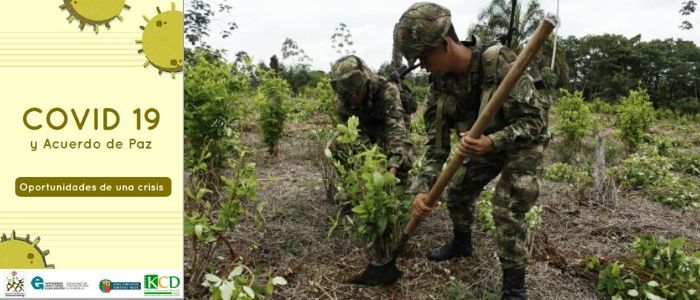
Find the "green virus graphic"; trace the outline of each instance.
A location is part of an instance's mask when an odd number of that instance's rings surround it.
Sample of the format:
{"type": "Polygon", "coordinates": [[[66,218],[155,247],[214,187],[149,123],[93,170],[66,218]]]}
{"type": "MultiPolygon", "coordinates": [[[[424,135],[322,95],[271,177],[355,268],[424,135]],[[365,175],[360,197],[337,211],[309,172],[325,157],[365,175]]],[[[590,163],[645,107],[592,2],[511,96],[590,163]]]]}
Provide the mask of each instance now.
{"type": "Polygon", "coordinates": [[[63,0],[63,4],[58,7],[62,10],[66,10],[70,13],[67,19],[70,24],[75,20],[79,21],[79,28],[82,31],[86,25],[91,25],[97,35],[99,31],[99,25],[103,25],[109,29],[111,21],[116,18],[122,21],[121,13],[123,9],[130,9],[130,6],[126,5],[124,0],[63,0]]]}
{"type": "Polygon", "coordinates": [[[145,54],[147,60],[143,67],[150,65],[158,69],[160,75],[164,72],[169,72],[174,79],[176,72],[181,72],[183,68],[183,45],[184,41],[183,28],[184,13],[180,11],[176,11],[176,3],[172,2],[170,11],[162,12],[159,7],[155,8],[158,14],[151,19],[145,16],[146,26],[139,26],[144,31],[141,40],[136,40],[136,44],[142,44],[142,48],[137,52],[145,54]]]}
{"type": "Polygon", "coordinates": [[[43,251],[37,246],[41,238],[37,237],[32,241],[28,235],[24,238],[16,236],[14,229],[9,239],[4,233],[0,238],[0,269],[53,269],[55,265],[46,265],[46,256],[50,254],[48,250],[43,251]]]}

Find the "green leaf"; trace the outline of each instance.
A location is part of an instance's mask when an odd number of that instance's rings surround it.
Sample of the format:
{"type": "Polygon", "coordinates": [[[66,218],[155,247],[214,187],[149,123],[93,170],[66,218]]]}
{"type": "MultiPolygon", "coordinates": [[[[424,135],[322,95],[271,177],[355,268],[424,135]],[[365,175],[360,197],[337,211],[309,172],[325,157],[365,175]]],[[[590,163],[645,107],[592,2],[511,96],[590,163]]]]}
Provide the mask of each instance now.
{"type": "Polygon", "coordinates": [[[250,287],[246,286],[244,286],[243,289],[246,294],[252,299],[255,298],[255,293],[250,287]]]}
{"type": "Polygon", "coordinates": [[[222,300],[230,300],[232,297],[234,287],[232,282],[227,282],[229,281],[225,282],[219,287],[219,289],[221,292],[221,296],[222,300]]]}
{"type": "Polygon", "coordinates": [[[287,285],[287,280],[285,278],[278,276],[277,276],[272,279],[272,283],[275,285],[287,285]]]}
{"type": "Polygon", "coordinates": [[[366,213],[366,209],[363,205],[359,204],[361,205],[354,206],[351,210],[357,214],[364,214],[366,213]]]}
{"type": "Polygon", "coordinates": [[[627,291],[627,294],[632,297],[636,297],[639,296],[639,292],[635,289],[631,289],[627,291]]]}
{"type": "Polygon", "coordinates": [[[657,282],[653,280],[648,282],[647,281],[647,285],[651,287],[657,287],[659,286],[658,282],[657,282]]]}
{"type": "Polygon", "coordinates": [[[196,200],[200,200],[201,199],[207,194],[214,193],[210,190],[205,188],[201,188],[197,193],[196,197],[195,198],[196,200]]]}
{"type": "Polygon", "coordinates": [[[668,246],[673,249],[680,249],[685,244],[686,240],[686,238],[684,237],[679,237],[675,239],[671,241],[670,241],[668,246]]]}
{"type": "Polygon", "coordinates": [[[620,273],[620,266],[616,263],[614,263],[611,267],[611,275],[613,275],[615,277],[619,277],[620,273]]]}
{"type": "Polygon", "coordinates": [[[388,221],[386,216],[381,216],[379,219],[378,223],[379,227],[379,232],[382,233],[383,233],[387,226],[388,221]]]}
{"type": "Polygon", "coordinates": [[[206,274],[205,275],[205,280],[212,283],[216,284],[220,282],[222,280],[219,277],[213,274],[208,273],[206,274]]]}
{"type": "Polygon", "coordinates": [[[379,187],[383,186],[385,182],[384,179],[384,178],[379,172],[375,171],[373,174],[373,182],[375,186],[379,187]]]}
{"type": "Polygon", "coordinates": [[[202,238],[203,226],[200,224],[198,224],[194,226],[194,230],[196,237],[200,239],[202,238]]]}
{"type": "Polygon", "coordinates": [[[658,296],[648,291],[644,291],[646,298],[650,300],[664,300],[664,298],[658,296]]]}
{"type": "Polygon", "coordinates": [[[228,278],[231,279],[242,274],[244,268],[242,267],[244,266],[237,266],[237,267],[233,269],[233,271],[229,274],[228,278]]]}

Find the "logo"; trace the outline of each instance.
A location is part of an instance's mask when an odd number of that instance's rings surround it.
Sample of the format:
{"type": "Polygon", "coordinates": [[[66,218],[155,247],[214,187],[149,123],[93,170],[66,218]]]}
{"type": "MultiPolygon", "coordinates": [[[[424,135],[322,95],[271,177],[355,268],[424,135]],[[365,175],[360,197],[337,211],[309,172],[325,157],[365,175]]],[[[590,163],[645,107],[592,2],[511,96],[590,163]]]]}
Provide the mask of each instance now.
{"type": "Polygon", "coordinates": [[[107,279],[103,279],[102,281],[101,279],[99,286],[100,290],[104,293],[109,293],[111,290],[111,281],[107,279]]]}
{"type": "Polygon", "coordinates": [[[99,284],[99,289],[104,293],[109,293],[114,290],[141,290],[141,282],[113,282],[108,279],[102,279],[99,284]]]}
{"type": "Polygon", "coordinates": [[[6,282],[5,295],[7,297],[24,297],[25,278],[18,276],[18,272],[14,271],[6,278],[6,282]]]}
{"type": "Polygon", "coordinates": [[[37,276],[32,279],[31,284],[32,287],[37,290],[43,290],[44,288],[44,281],[42,277],[38,276],[37,276]]]}
{"type": "Polygon", "coordinates": [[[180,294],[181,279],[177,276],[168,276],[152,274],[147,274],[149,275],[144,275],[144,296],[179,296],[180,294]]]}
{"type": "Polygon", "coordinates": [[[65,290],[66,288],[64,282],[57,282],[45,281],[41,276],[37,276],[32,279],[30,283],[33,289],[38,290],[65,290]]]}

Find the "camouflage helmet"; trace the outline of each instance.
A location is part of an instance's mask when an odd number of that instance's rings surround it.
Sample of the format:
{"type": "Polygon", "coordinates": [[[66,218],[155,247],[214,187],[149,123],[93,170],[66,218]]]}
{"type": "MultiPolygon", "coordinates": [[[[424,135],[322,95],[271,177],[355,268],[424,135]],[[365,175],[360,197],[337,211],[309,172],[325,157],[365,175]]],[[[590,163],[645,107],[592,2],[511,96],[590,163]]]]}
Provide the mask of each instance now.
{"type": "Polygon", "coordinates": [[[331,84],[334,91],[340,94],[348,94],[354,92],[371,77],[371,71],[367,68],[365,63],[358,57],[354,55],[347,55],[335,61],[332,66],[330,74],[331,78],[331,84]]]}
{"type": "Polygon", "coordinates": [[[394,34],[395,43],[403,56],[407,59],[408,63],[412,66],[424,51],[436,47],[447,34],[451,25],[451,12],[446,8],[437,4],[428,2],[417,2],[408,8],[401,17],[396,27],[394,34]]]}

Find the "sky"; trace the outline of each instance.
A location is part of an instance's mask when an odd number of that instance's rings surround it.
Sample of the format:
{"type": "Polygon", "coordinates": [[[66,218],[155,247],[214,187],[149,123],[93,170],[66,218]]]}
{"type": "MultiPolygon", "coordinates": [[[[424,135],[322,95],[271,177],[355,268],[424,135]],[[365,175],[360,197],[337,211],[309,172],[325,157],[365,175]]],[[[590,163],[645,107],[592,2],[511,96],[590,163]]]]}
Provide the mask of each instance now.
{"type": "MultiPolygon", "coordinates": [[[[328,71],[332,62],[341,56],[331,46],[331,36],[341,21],[347,25],[353,37],[355,53],[375,69],[391,59],[392,34],[394,25],[405,10],[416,1],[394,0],[355,0],[349,1],[327,0],[323,1],[305,0],[228,0],[234,9],[228,14],[218,13],[211,27],[212,33],[207,42],[215,48],[226,49],[230,58],[239,51],[245,51],[254,58],[256,64],[260,59],[269,62],[270,57],[275,54],[281,59],[281,45],[286,38],[292,38],[314,60],[310,63],[313,69],[328,71]],[[229,38],[223,39],[218,34],[228,21],[236,22],[238,27],[229,38]]],[[[685,0],[560,0],[560,22],[558,30],[559,36],[573,35],[578,37],[608,33],[630,37],[641,34],[643,40],[679,38],[700,43],[700,11],[688,18],[677,13],[685,0]],[[678,29],[683,19],[689,19],[697,27],[691,31],[678,29]]],[[[491,0],[452,1],[445,0],[435,2],[450,9],[454,26],[460,38],[465,38],[468,28],[476,22],[478,13],[486,7],[491,0]]],[[[544,12],[556,14],[558,0],[539,0],[544,12]]]]}

